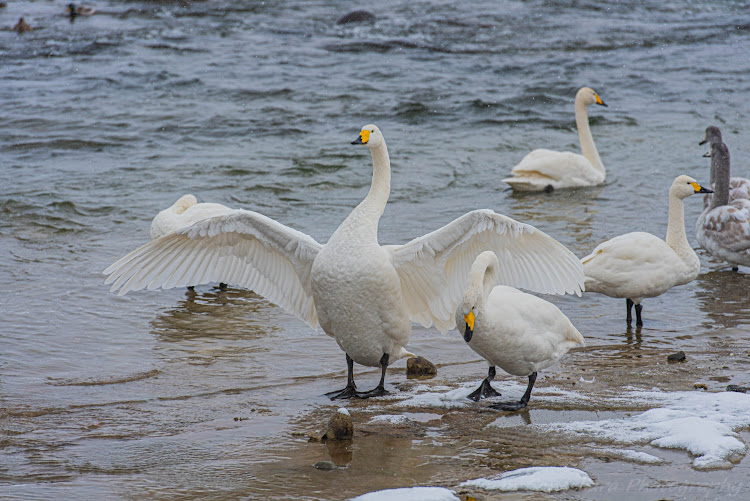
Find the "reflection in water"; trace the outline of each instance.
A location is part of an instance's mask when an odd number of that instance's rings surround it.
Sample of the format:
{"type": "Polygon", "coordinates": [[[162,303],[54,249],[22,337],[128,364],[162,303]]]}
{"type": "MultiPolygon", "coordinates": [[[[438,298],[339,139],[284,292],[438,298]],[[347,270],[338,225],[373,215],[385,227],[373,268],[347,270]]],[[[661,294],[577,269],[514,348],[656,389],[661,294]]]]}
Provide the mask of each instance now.
{"type": "Polygon", "coordinates": [[[579,248],[586,249],[597,236],[593,234],[593,224],[597,217],[598,212],[596,200],[605,188],[601,187],[563,190],[557,191],[549,194],[535,193],[513,192],[508,198],[512,212],[522,221],[535,226],[542,226],[541,221],[547,226],[555,228],[554,238],[560,238],[559,233],[563,230],[574,238],[579,248]]]}
{"type": "Polygon", "coordinates": [[[707,327],[717,327],[730,328],[742,325],[750,325],[750,293],[750,275],[732,271],[728,269],[723,271],[712,271],[699,275],[696,280],[699,284],[695,293],[698,300],[699,307],[705,314],[703,325],[707,327]]]}
{"type": "Polygon", "coordinates": [[[626,344],[635,349],[640,349],[642,341],[641,333],[642,327],[637,325],[634,332],[632,326],[628,325],[625,334],[626,344]]]}
{"type": "Polygon", "coordinates": [[[335,441],[327,440],[326,445],[330,458],[337,466],[344,467],[349,465],[352,461],[353,458],[352,441],[335,441]]]}
{"type": "Polygon", "coordinates": [[[206,337],[224,339],[244,339],[264,336],[277,330],[273,318],[280,310],[252,291],[241,289],[217,289],[202,292],[186,291],[184,300],[180,301],[176,307],[162,311],[151,323],[153,334],[161,340],[175,342],[182,340],[206,337]]]}

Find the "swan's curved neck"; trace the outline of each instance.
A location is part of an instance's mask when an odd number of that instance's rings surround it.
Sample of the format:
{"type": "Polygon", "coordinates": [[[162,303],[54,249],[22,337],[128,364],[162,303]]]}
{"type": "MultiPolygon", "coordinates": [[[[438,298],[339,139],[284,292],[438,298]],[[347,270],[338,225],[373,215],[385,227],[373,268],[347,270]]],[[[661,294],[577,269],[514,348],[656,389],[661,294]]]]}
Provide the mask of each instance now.
{"type": "Polygon", "coordinates": [[[587,112],[587,108],[584,102],[580,100],[576,100],[575,105],[575,110],[576,124],[578,132],[582,155],[589,160],[594,167],[604,173],[605,171],[591,134],[587,112]]]}
{"type": "Polygon", "coordinates": [[[384,140],[380,145],[371,149],[373,164],[373,174],[371,186],[368,194],[358,207],[375,217],[379,219],[382,215],[384,211],[389,197],[391,176],[390,162],[387,147],[384,140]]]}
{"type": "Polygon", "coordinates": [[[471,268],[466,290],[465,299],[479,308],[483,305],[484,299],[488,297],[497,282],[499,271],[497,268],[497,260],[480,255],[471,268]]]}
{"type": "Polygon", "coordinates": [[[377,243],[378,223],[385,209],[390,193],[390,180],[391,176],[389,156],[386,145],[383,141],[380,145],[370,148],[373,161],[373,175],[370,190],[364,199],[350,214],[330,239],[335,240],[338,235],[345,235],[345,239],[349,241],[356,240],[360,242],[368,241],[377,243]]]}
{"type": "Polygon", "coordinates": [[[714,179],[714,194],[709,207],[708,210],[712,210],[717,207],[721,206],[728,205],[729,201],[730,175],[730,168],[728,163],[722,158],[716,158],[712,157],[711,166],[711,172],[714,179]]]}
{"type": "Polygon", "coordinates": [[[669,203],[669,210],[666,243],[685,261],[690,257],[695,255],[688,241],[685,228],[684,215],[684,200],[671,193],[670,192],[669,203]]]}

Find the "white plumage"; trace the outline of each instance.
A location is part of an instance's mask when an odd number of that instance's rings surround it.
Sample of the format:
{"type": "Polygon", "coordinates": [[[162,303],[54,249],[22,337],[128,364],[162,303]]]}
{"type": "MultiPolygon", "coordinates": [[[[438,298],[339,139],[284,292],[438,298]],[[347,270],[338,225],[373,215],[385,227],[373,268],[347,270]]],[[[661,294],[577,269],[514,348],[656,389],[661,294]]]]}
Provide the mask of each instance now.
{"type": "Polygon", "coordinates": [[[586,274],[585,288],[586,292],[598,292],[614,298],[627,298],[627,321],[631,322],[631,307],[635,304],[637,319],[636,325],[641,326],[641,302],[645,298],[658,296],[673,287],[690,282],[697,276],[700,268],[700,261],[687,240],[684,222],[684,198],[697,193],[707,193],[711,191],[702,187],[691,177],[683,175],[675,179],[669,191],[669,214],[666,241],[648,233],[634,232],[616,237],[597,246],[592,253],[581,260],[586,274]]]}
{"type": "Polygon", "coordinates": [[[584,338],[565,315],[552,303],[508,286],[494,285],[498,280],[500,265],[494,252],[485,251],[478,256],[472,265],[462,301],[456,310],[455,319],[457,326],[465,326],[464,337],[470,348],[489,362],[490,367],[488,376],[479,388],[468,397],[475,400],[499,394],[489,385],[495,375],[495,365],[513,375],[530,377],[526,393],[519,402],[495,404],[491,407],[506,410],[517,410],[526,406],[538,371],[551,366],[574,346],[585,346],[584,338]]]}
{"type": "Polygon", "coordinates": [[[347,355],[348,383],[346,388],[331,398],[384,394],[383,381],[387,365],[409,354],[404,348],[409,338],[412,319],[427,326],[434,323],[442,332],[454,327],[453,315],[473,259],[483,250],[493,250],[501,260],[500,280],[512,285],[546,293],[580,293],[584,278],[580,261],[559,242],[532,227],[485,209],[465,214],[442,228],[403,245],[380,246],[377,239],[378,224],[390,193],[390,162],[385,141],[379,129],[367,124],[353,144],[365,144],[370,150],[373,160],[373,178],[369,193],[336,230],[324,246],[311,237],[255,212],[239,210],[204,220],[153,241],[130,253],[105,270],[107,281],[120,295],[142,288],[171,287],[217,281],[249,288],[297,316],[314,328],[320,325],[326,333],[334,338],[347,355]],[[358,393],[353,382],[352,361],[365,365],[382,367],[381,382],[373,392],[358,393]]]}
{"type": "Polygon", "coordinates": [[[512,170],[511,177],[504,179],[515,191],[548,191],[555,189],[599,185],[605,181],[606,173],[591,134],[587,113],[587,106],[593,104],[607,106],[593,89],[584,86],[577,92],[575,100],[575,114],[582,154],[541,149],[534,150],[525,156],[512,170]]]}
{"type": "Polygon", "coordinates": [[[150,235],[151,239],[155,239],[181,228],[187,227],[199,221],[212,217],[225,214],[233,210],[221,204],[215,203],[198,203],[196,197],[191,194],[186,194],[179,198],[172,206],[159,212],[152,222],[150,230],[150,235]]]}
{"type": "Polygon", "coordinates": [[[710,204],[699,217],[696,226],[696,236],[701,246],[714,256],[731,264],[735,270],[741,265],[750,266],[750,200],[740,198],[733,200],[729,200],[730,188],[729,184],[730,176],[730,159],[728,149],[725,144],[720,141],[713,144],[711,150],[711,170],[715,180],[715,193],[710,204]]]}

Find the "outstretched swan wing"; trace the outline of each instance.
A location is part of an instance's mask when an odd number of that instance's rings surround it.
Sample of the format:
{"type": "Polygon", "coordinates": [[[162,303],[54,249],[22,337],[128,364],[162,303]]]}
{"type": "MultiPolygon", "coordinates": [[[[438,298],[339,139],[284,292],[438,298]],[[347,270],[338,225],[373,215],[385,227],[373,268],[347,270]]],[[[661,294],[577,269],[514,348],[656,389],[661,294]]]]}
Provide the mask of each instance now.
{"type": "Polygon", "coordinates": [[[582,266],[578,258],[564,246],[549,236],[533,227],[489,210],[476,210],[463,215],[442,228],[400,246],[388,246],[392,253],[392,260],[400,278],[405,302],[411,318],[425,326],[434,323],[442,332],[454,328],[454,313],[465,287],[471,266],[477,255],[486,250],[495,251],[500,263],[499,283],[543,293],[581,293],[585,279],[582,266]]]}
{"type": "Polygon", "coordinates": [[[297,316],[314,328],[319,324],[312,296],[310,274],[313,262],[322,246],[311,237],[255,212],[243,210],[232,210],[226,214],[206,219],[163,236],[131,252],[106,269],[104,273],[109,275],[105,283],[114,283],[111,290],[123,295],[132,290],[164,288],[219,282],[245,287],[252,290],[297,316]]]}

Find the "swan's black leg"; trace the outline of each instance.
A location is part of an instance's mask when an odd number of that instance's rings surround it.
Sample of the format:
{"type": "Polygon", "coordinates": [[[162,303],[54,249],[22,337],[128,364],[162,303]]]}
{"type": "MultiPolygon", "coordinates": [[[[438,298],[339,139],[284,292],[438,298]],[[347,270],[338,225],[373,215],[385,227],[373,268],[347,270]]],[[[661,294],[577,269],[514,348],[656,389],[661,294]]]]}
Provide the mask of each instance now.
{"type": "Polygon", "coordinates": [[[636,327],[642,327],[643,323],[641,314],[642,310],[642,306],[641,304],[637,304],[635,305],[636,319],[636,327]]]}
{"type": "Polygon", "coordinates": [[[350,398],[357,395],[356,385],[355,385],[353,373],[353,361],[347,353],[346,358],[348,370],[347,381],[347,386],[343,390],[333,391],[325,394],[332,400],[341,398],[342,399],[350,398]]]}
{"type": "Polygon", "coordinates": [[[227,288],[227,284],[222,282],[220,282],[219,285],[219,289],[222,290],[226,290],[227,288]]]}
{"type": "Polygon", "coordinates": [[[384,388],[384,381],[389,360],[389,354],[384,354],[380,361],[381,369],[382,369],[380,382],[375,388],[369,391],[361,393],[357,392],[356,396],[360,398],[367,398],[386,395],[390,393],[384,388]]]}
{"type": "Polygon", "coordinates": [[[634,302],[630,299],[626,299],[626,306],[627,314],[626,319],[628,326],[630,326],[632,322],[632,309],[634,302]]]}
{"type": "Polygon", "coordinates": [[[499,403],[490,405],[491,408],[506,411],[516,411],[522,409],[526,407],[530,399],[531,394],[537,375],[536,371],[528,376],[529,382],[526,391],[520,401],[518,402],[499,403]]]}
{"type": "Polygon", "coordinates": [[[733,272],[737,272],[739,271],[739,267],[737,266],[732,266],[732,270],[733,272]]]}
{"type": "Polygon", "coordinates": [[[491,386],[491,382],[494,378],[496,374],[495,366],[490,366],[487,378],[484,379],[479,387],[475,391],[468,395],[468,398],[474,401],[478,401],[482,398],[495,397],[493,396],[498,396],[502,395],[491,386]]]}

